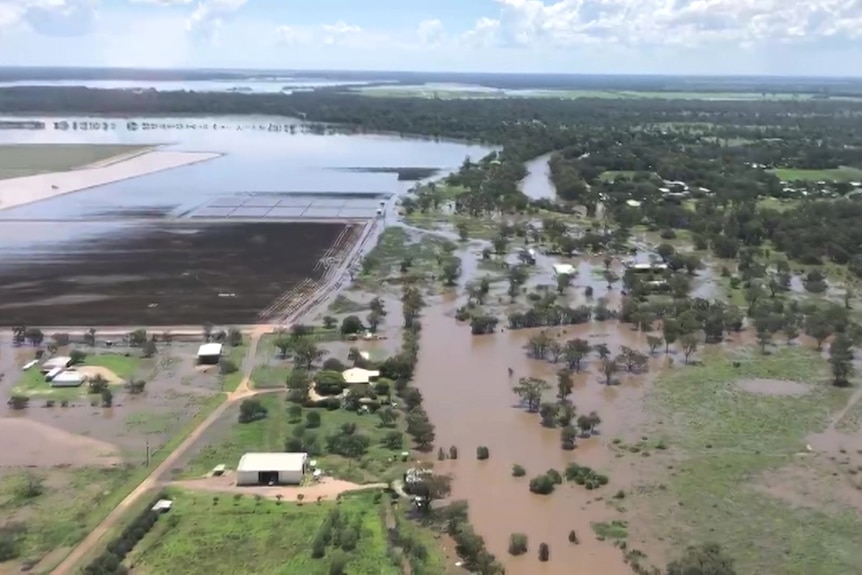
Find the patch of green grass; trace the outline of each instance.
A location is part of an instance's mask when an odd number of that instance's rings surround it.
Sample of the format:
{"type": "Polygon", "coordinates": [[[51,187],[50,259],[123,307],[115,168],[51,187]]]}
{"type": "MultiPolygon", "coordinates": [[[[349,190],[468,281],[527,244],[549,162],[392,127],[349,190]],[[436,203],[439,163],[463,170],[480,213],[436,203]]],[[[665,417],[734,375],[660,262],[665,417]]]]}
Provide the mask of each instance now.
{"type": "MultiPolygon", "coordinates": [[[[73,388],[53,388],[41,372],[38,366],[34,367],[23,373],[13,392],[33,397],[43,397],[58,401],[79,398],[88,394],[89,388],[86,384],[73,388]]],[[[140,357],[115,354],[98,354],[87,356],[83,363],[84,366],[99,366],[110,370],[125,381],[131,379],[144,362],[150,362],[154,360],[144,360],[140,357]]]]}
{"type": "Polygon", "coordinates": [[[832,414],[845,403],[850,392],[830,386],[827,363],[815,352],[801,347],[785,348],[765,357],[756,351],[731,353],[724,349],[715,349],[700,355],[706,366],[678,368],[659,376],[647,400],[647,407],[662,421],[661,432],[669,434],[675,455],[674,469],[655,479],[662,489],[642,488],[641,495],[646,494],[662,520],[649,526],[654,535],[666,538],[678,549],[699,541],[716,541],[736,560],[741,572],[799,575],[838,575],[862,570],[862,558],[858,553],[858,542],[862,536],[862,525],[854,511],[830,515],[816,510],[796,508],[753,487],[765,471],[793,464],[804,449],[807,434],[825,429],[832,414]],[[802,397],[774,396],[744,392],[737,382],[755,378],[790,380],[805,384],[811,391],[802,397]]]}
{"type": "Polygon", "coordinates": [[[799,200],[793,199],[782,199],[771,197],[762,197],[757,202],[757,208],[767,208],[782,212],[795,208],[800,204],[799,200]]]}
{"type": "Polygon", "coordinates": [[[479,218],[461,214],[455,214],[439,212],[432,212],[422,213],[417,211],[405,216],[404,221],[409,224],[422,229],[433,230],[445,229],[457,233],[458,226],[466,226],[469,239],[492,239],[499,235],[499,223],[492,218],[485,217],[479,218]]]}
{"type": "Polygon", "coordinates": [[[437,257],[446,241],[442,238],[429,234],[412,234],[400,227],[389,227],[383,231],[377,244],[366,257],[363,263],[363,271],[356,279],[355,284],[360,287],[375,290],[379,289],[380,283],[390,278],[401,275],[399,268],[402,261],[411,260],[410,273],[420,275],[430,273],[437,269],[437,257]]]}
{"type": "Polygon", "coordinates": [[[255,389],[280,388],[285,386],[288,377],[292,370],[291,365],[286,362],[282,365],[259,365],[254,368],[251,375],[251,379],[255,389]]]}
{"type": "Polygon", "coordinates": [[[452,572],[443,553],[438,536],[430,529],[424,528],[408,517],[409,510],[408,506],[396,506],[391,509],[395,520],[398,533],[402,540],[409,540],[414,548],[409,550],[401,548],[411,565],[414,573],[431,574],[442,574],[452,572]],[[425,553],[418,549],[419,547],[424,548],[425,553]]]}
{"type": "Polygon", "coordinates": [[[111,144],[9,144],[0,146],[0,179],[29,176],[38,174],[70,170],[117,156],[136,152],[146,149],[146,146],[111,144]]]}
{"type": "Polygon", "coordinates": [[[83,365],[98,366],[103,367],[110,370],[122,379],[127,381],[132,379],[144,360],[140,357],[130,355],[112,354],[103,354],[87,355],[83,365]]]}
{"type": "Polygon", "coordinates": [[[171,413],[161,413],[153,411],[143,411],[130,414],[125,421],[125,425],[128,430],[138,434],[151,435],[163,433],[166,429],[170,429],[175,420],[175,414],[171,413]]]}
{"type": "Polygon", "coordinates": [[[83,539],[101,519],[94,501],[99,502],[105,498],[105,493],[113,493],[128,480],[132,473],[131,468],[118,467],[114,468],[77,468],[55,469],[34,473],[45,480],[42,494],[31,498],[22,497],[19,488],[25,480],[24,474],[18,473],[7,475],[0,481],[0,513],[5,523],[22,523],[26,528],[19,542],[22,559],[35,561],[54,550],[74,545],[83,539]]]}
{"type": "Polygon", "coordinates": [[[591,527],[599,539],[603,540],[608,539],[615,539],[620,540],[628,538],[628,526],[625,521],[615,520],[609,523],[605,522],[595,522],[591,523],[591,527]]]}
{"type": "MultiPolygon", "coordinates": [[[[321,427],[307,431],[316,435],[323,454],[314,457],[322,468],[335,476],[362,483],[378,481],[397,464],[389,460],[401,452],[385,449],[381,444],[381,440],[391,430],[379,427],[380,419],[374,414],[361,415],[345,410],[328,411],[321,408],[304,408],[301,421],[289,422],[284,394],[269,394],[256,397],[268,409],[268,416],[264,419],[244,424],[233,422],[227,435],[202,448],[190,461],[183,475],[194,477],[202,476],[218,464],[225,464],[229,467],[234,467],[244,453],[251,451],[284,451],[286,441],[299,423],[304,424],[306,415],[310,411],[315,411],[321,415],[321,427]],[[368,452],[356,461],[337,455],[326,454],[326,438],[338,432],[344,423],[356,423],[358,433],[368,436],[371,442],[368,452]]],[[[405,436],[405,448],[409,439],[405,436]]]]}
{"type": "Polygon", "coordinates": [[[139,543],[132,555],[136,573],[143,575],[161,575],[167,573],[182,573],[186,575],[211,575],[248,573],[253,561],[253,572],[262,575],[328,575],[334,551],[331,545],[322,559],[311,558],[312,544],[322,524],[333,509],[337,508],[340,514],[359,527],[359,540],[354,550],[347,552],[347,572],[353,575],[399,575],[400,571],[392,562],[387,553],[387,533],[379,512],[380,503],[374,502],[374,494],[368,493],[345,495],[339,505],[333,502],[299,505],[268,500],[257,501],[248,495],[237,500],[224,494],[214,504],[214,495],[172,489],[169,493],[174,502],[171,512],[159,520],[152,531],[139,543]]]}
{"type": "Polygon", "coordinates": [[[862,180],[862,169],[845,166],[839,168],[818,170],[808,169],[778,168],[770,171],[776,175],[781,181],[837,181],[841,182],[862,180]]]}
{"type": "Polygon", "coordinates": [[[232,373],[225,375],[219,375],[222,384],[221,387],[222,391],[228,392],[235,391],[239,386],[242,381],[244,374],[243,365],[248,347],[245,343],[241,345],[229,347],[227,358],[237,366],[238,370],[232,373]]]}

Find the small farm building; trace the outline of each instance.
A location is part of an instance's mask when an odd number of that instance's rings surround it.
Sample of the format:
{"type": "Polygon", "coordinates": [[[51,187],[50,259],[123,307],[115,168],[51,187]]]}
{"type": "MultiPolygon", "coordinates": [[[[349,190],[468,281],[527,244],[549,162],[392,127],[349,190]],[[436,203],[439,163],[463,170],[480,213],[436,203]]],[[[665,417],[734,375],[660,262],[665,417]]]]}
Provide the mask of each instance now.
{"type": "Polygon", "coordinates": [[[342,375],[346,384],[350,385],[359,384],[368,384],[379,377],[380,372],[375,370],[368,370],[356,367],[353,367],[342,372],[342,375]]]}
{"type": "Polygon", "coordinates": [[[200,346],[197,355],[198,359],[198,363],[213,365],[218,364],[221,358],[223,344],[217,343],[207,343],[200,346]]]}
{"type": "Polygon", "coordinates": [[[272,452],[270,453],[247,453],[242,456],[236,469],[236,484],[241,486],[279,484],[297,485],[301,483],[307,467],[307,453],[284,453],[272,452]]]}
{"type": "Polygon", "coordinates": [[[576,270],[572,264],[566,264],[558,263],[553,265],[554,274],[558,276],[565,274],[571,276],[575,274],[576,270]]]}
{"type": "Polygon", "coordinates": [[[78,387],[82,385],[84,381],[83,375],[79,372],[72,370],[64,371],[54,376],[51,380],[51,387],[78,387]]]}
{"type": "Polygon", "coordinates": [[[41,370],[44,375],[56,368],[60,368],[64,369],[68,367],[72,362],[71,357],[65,356],[58,356],[51,358],[42,363],[41,370]]]}

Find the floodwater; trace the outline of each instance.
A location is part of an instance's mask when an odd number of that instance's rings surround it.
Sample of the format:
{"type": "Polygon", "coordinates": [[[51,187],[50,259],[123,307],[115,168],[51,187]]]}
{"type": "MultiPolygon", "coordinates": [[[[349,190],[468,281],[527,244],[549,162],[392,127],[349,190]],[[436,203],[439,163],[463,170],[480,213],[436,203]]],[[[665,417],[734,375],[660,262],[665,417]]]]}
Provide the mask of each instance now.
{"type": "Polygon", "coordinates": [[[556,196],[556,191],[550,179],[550,169],[548,164],[551,154],[546,154],[533,159],[525,164],[529,174],[520,182],[520,189],[525,195],[532,199],[554,199],[556,196]]]}
{"type": "MultiPolygon", "coordinates": [[[[538,414],[527,413],[512,390],[519,377],[540,377],[552,386],[545,399],[553,400],[557,371],[564,365],[527,358],[524,345],[539,329],[512,331],[505,329],[494,335],[472,336],[468,327],[453,320],[454,312],[460,303],[451,293],[429,303],[422,317],[422,341],[414,384],[422,391],[425,407],[437,429],[436,445],[446,450],[451,444],[459,448],[459,459],[435,463],[438,471],[453,474],[452,498],[469,500],[471,520],[495,556],[506,564],[508,573],[520,574],[575,575],[598,573],[611,575],[631,573],[623,561],[621,551],[608,542],[597,542],[590,523],[619,518],[601,499],[609,500],[618,489],[628,488],[633,480],[626,461],[616,460],[605,443],[615,436],[628,440],[643,418],[641,406],[646,381],[666,362],[663,354],[650,359],[650,375],[617,374],[618,385],[604,386],[596,355],[584,361],[582,373],[575,375],[575,389],[571,399],[580,415],[596,410],[602,419],[599,438],[579,439],[576,451],[561,450],[560,430],[542,428],[538,414]],[[562,473],[569,462],[587,465],[610,476],[610,484],[594,492],[565,481],[552,495],[536,495],[528,492],[529,479],[554,468],[562,473]],[[531,550],[524,556],[513,558],[507,552],[509,535],[518,532],[528,535],[531,550]],[[539,564],[535,554],[541,541],[550,545],[551,561],[539,564]],[[488,461],[476,461],[476,447],[487,446],[492,454],[488,461]],[[527,469],[527,477],[513,478],[510,471],[515,463],[527,469]],[[574,528],[581,544],[571,544],[566,537],[574,528]]],[[[612,321],[550,329],[550,333],[565,340],[581,337],[595,344],[606,342],[614,355],[622,344],[646,352],[645,335],[612,321]]]]}
{"type": "Polygon", "coordinates": [[[365,81],[345,81],[321,79],[299,79],[286,76],[266,78],[250,78],[242,80],[228,81],[195,80],[189,81],[106,80],[65,80],[61,81],[35,80],[27,80],[7,82],[0,82],[0,88],[28,86],[82,87],[97,89],[147,90],[168,91],[271,93],[289,93],[296,91],[327,87],[346,86],[362,86],[371,82],[365,81]]]}
{"type": "MultiPolygon", "coordinates": [[[[90,220],[87,226],[76,226],[90,234],[115,231],[123,222],[104,220],[105,212],[157,210],[178,213],[194,208],[213,198],[240,192],[323,192],[396,194],[406,192],[415,182],[399,181],[396,173],[350,171],[344,168],[431,167],[446,172],[456,169],[466,157],[479,158],[491,151],[486,147],[456,142],[413,139],[387,135],[314,134],[303,131],[300,123],[287,118],[255,117],[241,118],[221,117],[134,119],[140,126],[149,121],[157,125],[171,124],[169,128],[129,130],[124,119],[70,117],[61,119],[71,122],[108,122],[112,129],[83,131],[53,129],[58,118],[42,118],[50,129],[37,131],[21,130],[0,130],[0,144],[81,143],[164,145],[171,150],[216,152],[224,155],[213,160],[97,187],[0,212],[0,220],[26,220],[26,226],[35,225],[34,220],[90,220]]],[[[53,221],[47,233],[12,231],[2,234],[5,249],[17,244],[27,247],[34,242],[67,241],[79,236],[77,230],[53,221]]]]}

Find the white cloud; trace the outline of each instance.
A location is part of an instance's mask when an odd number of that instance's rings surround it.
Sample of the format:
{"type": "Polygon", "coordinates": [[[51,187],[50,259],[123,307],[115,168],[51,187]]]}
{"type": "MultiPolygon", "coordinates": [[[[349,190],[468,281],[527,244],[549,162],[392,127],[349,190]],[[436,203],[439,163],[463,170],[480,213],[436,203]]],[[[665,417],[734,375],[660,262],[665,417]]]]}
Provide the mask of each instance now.
{"type": "Polygon", "coordinates": [[[495,42],[498,36],[502,21],[482,16],[471,30],[462,35],[461,39],[465,44],[475,47],[489,47],[495,42]]]}
{"type": "Polygon", "coordinates": [[[464,37],[467,41],[540,48],[561,48],[600,42],[636,46],[699,46],[723,43],[736,46],[796,42],[826,38],[862,39],[862,0],[561,0],[548,4],[540,0],[496,0],[500,8],[498,16],[481,18],[464,37]]]}
{"type": "Polygon", "coordinates": [[[421,44],[426,45],[436,45],[442,42],[445,37],[445,32],[443,24],[439,19],[431,19],[420,22],[416,31],[416,36],[421,44]]]}
{"type": "Polygon", "coordinates": [[[247,0],[200,0],[187,21],[186,26],[189,31],[198,32],[211,40],[217,40],[225,19],[238,11],[246,4],[247,0]]]}
{"type": "Polygon", "coordinates": [[[343,21],[339,21],[334,24],[324,24],[321,28],[324,35],[323,40],[326,45],[333,45],[340,44],[356,37],[363,32],[360,27],[348,24],[343,21]]]}
{"type": "Polygon", "coordinates": [[[0,0],[0,28],[6,28],[23,24],[41,34],[52,36],[75,36],[84,34],[89,31],[96,16],[96,0],[0,0]]]}

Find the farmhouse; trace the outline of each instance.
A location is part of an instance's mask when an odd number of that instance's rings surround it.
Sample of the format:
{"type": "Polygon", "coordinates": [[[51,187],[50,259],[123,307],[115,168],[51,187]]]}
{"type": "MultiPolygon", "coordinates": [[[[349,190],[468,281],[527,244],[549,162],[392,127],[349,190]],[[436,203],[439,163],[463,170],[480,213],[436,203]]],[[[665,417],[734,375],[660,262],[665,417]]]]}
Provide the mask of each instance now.
{"type": "Polygon", "coordinates": [[[285,484],[300,485],[307,468],[307,453],[282,453],[272,452],[270,453],[247,453],[242,456],[236,469],[236,484],[240,486],[285,484]]]}
{"type": "Polygon", "coordinates": [[[379,377],[380,372],[375,370],[368,370],[356,367],[353,367],[342,372],[342,377],[347,385],[362,384],[368,384],[375,380],[379,377]]]}
{"type": "Polygon", "coordinates": [[[220,360],[222,352],[222,344],[218,343],[207,343],[200,346],[198,352],[197,356],[199,364],[210,365],[218,364],[220,360]]]}
{"type": "Polygon", "coordinates": [[[41,373],[46,374],[57,368],[66,369],[72,362],[72,358],[67,356],[57,356],[43,362],[41,368],[41,373]]]}
{"type": "Polygon", "coordinates": [[[79,372],[72,370],[66,370],[56,375],[50,380],[52,388],[67,387],[80,387],[84,381],[84,376],[79,372]]]}

